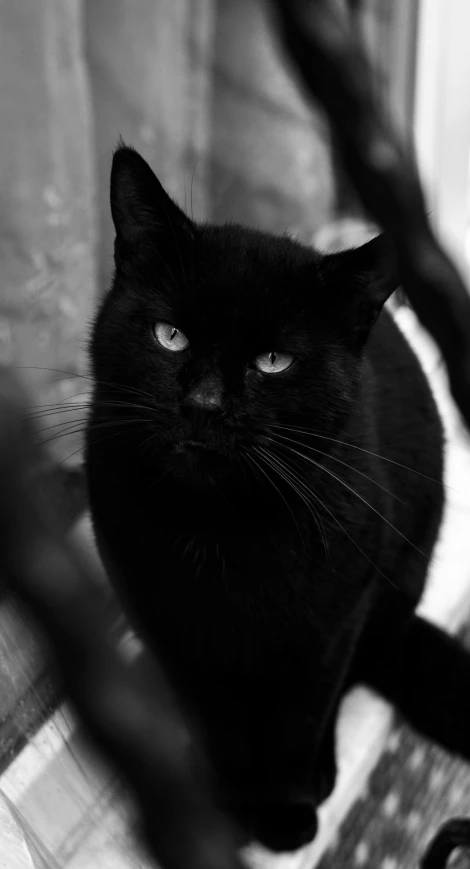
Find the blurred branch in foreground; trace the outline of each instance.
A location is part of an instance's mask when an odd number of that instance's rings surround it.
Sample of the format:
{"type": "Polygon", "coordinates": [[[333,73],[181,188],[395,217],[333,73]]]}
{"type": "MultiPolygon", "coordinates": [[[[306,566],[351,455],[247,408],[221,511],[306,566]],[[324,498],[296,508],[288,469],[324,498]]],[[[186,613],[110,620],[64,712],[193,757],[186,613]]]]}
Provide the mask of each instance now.
{"type": "Polygon", "coordinates": [[[456,848],[468,848],[470,840],[470,819],[452,819],[443,825],[429,846],[421,862],[421,869],[442,869],[446,864],[448,859],[456,848]]]}
{"type": "Polygon", "coordinates": [[[111,640],[118,610],[81,562],[80,553],[64,543],[56,521],[35,487],[35,469],[40,458],[24,420],[25,412],[17,386],[7,371],[0,369],[0,478],[2,482],[2,497],[0,501],[0,576],[21,600],[45,632],[63,676],[68,694],[93,740],[131,788],[141,813],[143,839],[151,854],[167,869],[236,869],[240,867],[230,831],[212,804],[204,785],[190,769],[187,755],[190,735],[176,709],[176,705],[161,669],[148,652],[131,665],[111,640]]]}
{"type": "Polygon", "coordinates": [[[343,163],[365,206],[394,242],[403,287],[419,318],[439,345],[448,368],[451,391],[466,421],[470,427],[470,296],[456,269],[437,242],[428,220],[423,193],[413,160],[399,139],[376,97],[372,69],[351,16],[342,13],[336,0],[272,0],[277,13],[283,41],[308,93],[321,103],[333,127],[343,163]]]}

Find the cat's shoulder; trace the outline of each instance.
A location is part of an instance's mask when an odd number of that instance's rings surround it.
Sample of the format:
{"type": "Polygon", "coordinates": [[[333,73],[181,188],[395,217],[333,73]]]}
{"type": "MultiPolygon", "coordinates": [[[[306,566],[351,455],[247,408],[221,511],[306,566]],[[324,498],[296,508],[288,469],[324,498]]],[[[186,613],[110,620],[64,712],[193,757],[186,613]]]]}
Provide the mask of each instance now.
{"type": "Polygon", "coordinates": [[[398,319],[393,311],[385,307],[382,311],[368,341],[366,348],[366,355],[371,363],[375,366],[382,363],[388,366],[393,365],[397,366],[401,369],[406,368],[412,375],[414,371],[421,378],[422,366],[414,349],[399,324],[398,319]]]}

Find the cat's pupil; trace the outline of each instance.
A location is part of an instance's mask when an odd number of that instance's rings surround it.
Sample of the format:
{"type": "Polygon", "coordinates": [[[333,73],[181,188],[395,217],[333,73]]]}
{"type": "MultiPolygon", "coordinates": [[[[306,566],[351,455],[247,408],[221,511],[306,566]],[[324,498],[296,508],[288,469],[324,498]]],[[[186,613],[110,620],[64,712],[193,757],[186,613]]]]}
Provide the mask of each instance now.
{"type": "Polygon", "coordinates": [[[275,366],[274,365],[277,357],[277,353],[276,352],[272,352],[269,354],[269,358],[271,365],[275,366]]]}
{"type": "Polygon", "coordinates": [[[173,328],[170,335],[170,340],[171,342],[176,335],[177,335],[178,331],[178,329],[174,327],[173,328]]]}

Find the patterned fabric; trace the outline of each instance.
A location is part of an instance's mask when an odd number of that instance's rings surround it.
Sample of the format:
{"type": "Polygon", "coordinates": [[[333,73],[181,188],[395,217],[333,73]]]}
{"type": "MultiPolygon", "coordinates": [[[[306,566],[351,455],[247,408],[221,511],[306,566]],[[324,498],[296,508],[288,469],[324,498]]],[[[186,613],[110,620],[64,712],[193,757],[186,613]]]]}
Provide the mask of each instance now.
{"type": "MultiPolygon", "coordinates": [[[[60,693],[53,666],[47,655],[46,649],[39,636],[30,629],[23,613],[18,611],[16,603],[7,595],[3,594],[0,598],[0,773],[4,771],[57,707],[60,701],[60,693]]],[[[86,494],[84,475],[79,469],[65,469],[49,465],[38,472],[42,493],[60,519],[64,534],[77,527],[77,520],[85,510],[86,494]]]]}
{"type": "MultiPolygon", "coordinates": [[[[413,733],[405,724],[397,723],[391,734],[383,756],[369,783],[368,791],[353,808],[338,834],[338,844],[330,849],[321,861],[319,869],[338,869],[358,867],[362,869],[405,869],[418,866],[423,853],[443,823],[453,817],[470,815],[470,766],[413,733]]],[[[460,855],[459,869],[470,865],[466,855],[460,855]]]]}
{"type": "MultiPolygon", "coordinates": [[[[470,816],[470,765],[451,755],[419,735],[397,718],[378,766],[370,778],[366,792],[354,806],[337,834],[336,841],[321,860],[318,869],[403,869],[418,867],[420,859],[441,826],[450,818],[470,816]]],[[[466,852],[462,849],[454,854],[449,865],[456,869],[470,869],[470,851],[466,852]]],[[[461,634],[465,645],[470,649],[470,626],[461,634]]]]}

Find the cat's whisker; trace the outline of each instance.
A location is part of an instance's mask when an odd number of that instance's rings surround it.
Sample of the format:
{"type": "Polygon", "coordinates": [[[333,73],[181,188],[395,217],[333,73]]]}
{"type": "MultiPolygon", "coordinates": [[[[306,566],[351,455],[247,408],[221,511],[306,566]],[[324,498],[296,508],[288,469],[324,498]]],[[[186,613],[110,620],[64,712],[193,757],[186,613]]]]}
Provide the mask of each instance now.
{"type": "MultiPolygon", "coordinates": [[[[135,418],[127,420],[115,420],[111,421],[107,420],[99,422],[88,423],[88,420],[77,420],[70,423],[58,424],[67,426],[64,430],[51,435],[43,439],[37,438],[43,446],[44,446],[62,437],[66,437],[80,434],[84,434],[88,431],[108,427],[113,427],[116,425],[129,425],[138,422],[148,423],[148,420],[140,420],[135,418]]],[[[38,435],[50,429],[45,429],[39,430],[38,435]]]]}
{"type": "Polygon", "coordinates": [[[89,405],[79,404],[75,404],[67,407],[58,408],[54,410],[50,410],[39,413],[30,414],[26,414],[25,418],[34,422],[38,420],[48,419],[49,417],[56,416],[60,414],[86,411],[91,409],[89,405]]]}
{"type": "Polygon", "coordinates": [[[308,496],[315,498],[315,494],[311,491],[295,472],[281,460],[261,448],[261,447],[255,448],[257,452],[261,451],[266,457],[269,456],[270,460],[283,469],[284,474],[277,470],[285,480],[291,487],[296,494],[300,497],[307,507],[319,530],[327,559],[329,561],[331,560],[326,536],[323,524],[320,516],[314,510],[307,497],[304,496],[298,486],[309,494],[308,496]]]}
{"type": "MultiPolygon", "coordinates": [[[[272,459],[278,461],[295,480],[297,484],[306,494],[307,498],[312,498],[321,505],[322,503],[317,495],[304,481],[296,470],[288,463],[286,459],[281,459],[278,455],[274,456],[271,452],[272,459]]],[[[319,511],[314,509],[313,504],[308,503],[309,508],[313,511],[312,514],[321,535],[328,562],[331,562],[331,558],[325,529],[324,526],[322,517],[319,511]]]]}
{"type": "Polygon", "coordinates": [[[160,474],[149,484],[148,489],[148,490],[157,484],[162,478],[166,476],[171,472],[171,468],[168,468],[165,470],[160,474]]]}
{"type": "Polygon", "coordinates": [[[156,443],[165,435],[172,431],[175,427],[174,423],[167,424],[159,423],[158,428],[154,421],[149,419],[150,420],[144,420],[145,423],[153,426],[155,430],[143,441],[140,442],[136,447],[135,452],[148,450],[152,445],[156,443]]]}
{"type": "Polygon", "coordinates": [[[58,440],[63,437],[67,437],[80,434],[86,434],[86,425],[82,425],[78,427],[71,427],[65,431],[53,434],[43,439],[38,439],[41,446],[46,446],[54,441],[58,440]]]}
{"type": "Polygon", "coordinates": [[[74,425],[80,423],[86,424],[88,417],[82,417],[84,416],[71,420],[62,420],[59,422],[39,428],[35,428],[35,434],[40,434],[62,426],[67,426],[74,425]]]}
{"type": "Polygon", "coordinates": [[[162,435],[162,433],[160,430],[156,432],[152,432],[150,436],[147,437],[144,441],[139,444],[139,450],[143,450],[146,449],[162,435]]]}
{"type": "Polygon", "coordinates": [[[148,397],[154,400],[154,395],[138,388],[106,381],[99,380],[91,375],[82,374],[54,368],[41,366],[11,366],[15,370],[25,370],[46,371],[59,374],[64,375],[68,378],[77,378],[87,380],[93,385],[98,385],[112,388],[124,392],[132,392],[142,396],[148,397]]]}
{"type": "Polygon", "coordinates": [[[236,458],[238,463],[246,479],[247,475],[245,465],[244,467],[242,460],[243,456],[242,452],[236,456],[236,458]]]}
{"type": "Polygon", "coordinates": [[[316,498],[321,505],[341,530],[353,544],[360,553],[382,577],[392,585],[397,591],[401,592],[401,589],[379,568],[359,545],[352,536],[342,524],[334,515],[333,513],[326,505],[319,496],[315,495],[316,498]]]}
{"type": "Polygon", "coordinates": [[[359,493],[353,488],[331,471],[315,460],[286,445],[284,448],[291,451],[327,474],[336,480],[359,499],[377,515],[391,528],[421,555],[426,559],[438,563],[435,559],[427,555],[404,534],[388,519],[384,516],[359,493]]]}
{"type": "Polygon", "coordinates": [[[68,378],[76,378],[88,380],[93,384],[96,382],[91,375],[81,374],[77,372],[73,372],[62,369],[52,368],[54,367],[38,366],[23,366],[15,365],[10,367],[14,370],[43,371],[64,375],[68,378]]]}
{"type": "Polygon", "coordinates": [[[106,417],[95,417],[91,422],[87,416],[72,420],[56,423],[36,430],[36,435],[58,428],[62,426],[66,428],[74,427],[80,424],[84,426],[85,431],[87,427],[91,429],[100,426],[108,426],[128,424],[138,422],[149,423],[151,425],[152,421],[146,418],[136,418],[110,419],[106,417]]]}
{"type": "Polygon", "coordinates": [[[400,502],[404,506],[406,506],[405,502],[379,482],[352,465],[342,460],[319,449],[295,440],[292,438],[272,432],[273,438],[269,438],[270,440],[278,438],[305,448],[311,451],[313,451],[340,464],[360,475],[372,483],[380,488],[389,495],[400,502]]]}
{"type": "Polygon", "coordinates": [[[86,390],[79,393],[74,393],[73,395],[67,396],[60,400],[55,402],[50,403],[46,403],[38,405],[30,405],[29,408],[31,412],[44,408],[51,407],[58,407],[63,406],[65,402],[70,401],[73,403],[75,398],[79,397],[83,395],[87,395],[91,397],[91,390],[86,390]]]}
{"type": "MultiPolygon", "coordinates": [[[[263,480],[260,476],[258,466],[253,463],[252,462],[251,468],[256,479],[257,480],[262,484],[263,484],[263,480]]],[[[243,451],[245,452],[239,454],[244,458],[249,459],[249,455],[247,451],[243,451]]]]}
{"type": "MultiPolygon", "coordinates": [[[[137,428],[127,432],[122,430],[117,432],[113,432],[109,434],[104,437],[94,441],[94,445],[99,444],[114,437],[124,434],[130,435],[140,431],[140,428],[137,428]]],[[[62,460],[57,464],[61,465],[65,463],[71,459],[75,455],[85,449],[85,445],[83,445],[77,449],[62,460]]]]}
{"type": "Polygon", "coordinates": [[[85,433],[86,429],[86,422],[82,421],[77,421],[76,423],[68,425],[66,428],[59,432],[56,432],[43,438],[40,437],[44,432],[50,429],[44,429],[37,432],[38,440],[43,446],[50,442],[59,438],[78,433],[85,433]]]}
{"type": "MultiPolygon", "coordinates": [[[[307,552],[307,548],[299,526],[295,517],[287,501],[278,487],[274,482],[269,475],[261,466],[261,464],[265,464],[267,468],[272,470],[291,487],[295,489],[279,470],[268,461],[266,457],[259,456],[259,463],[250,452],[245,452],[246,458],[252,462],[256,471],[257,468],[274,487],[291,513],[293,520],[298,531],[301,542],[306,552],[307,552]]],[[[308,604],[308,596],[299,587],[298,594],[301,594],[304,599],[306,604],[308,604]]]]}
{"type": "Polygon", "coordinates": [[[277,428],[304,434],[319,438],[343,445],[360,451],[368,454],[374,457],[390,463],[410,472],[422,477],[440,486],[447,485],[447,488],[454,488],[449,486],[441,481],[427,475],[411,467],[362,447],[346,441],[315,432],[310,429],[297,426],[288,426],[280,424],[270,424],[272,429],[277,428]]]}
{"type": "Polygon", "coordinates": [[[290,506],[282,493],[279,488],[271,478],[256,460],[250,452],[246,452],[245,454],[248,460],[253,463],[269,482],[277,492],[281,498],[285,505],[289,511],[296,526],[303,546],[306,550],[306,545],[294,514],[290,506]]]}
{"type": "Polygon", "coordinates": [[[357,549],[360,553],[382,577],[392,585],[397,591],[401,591],[397,585],[379,568],[359,545],[352,536],[318,495],[314,495],[321,505],[341,530],[344,533],[357,549]]]}
{"type": "Polygon", "coordinates": [[[96,409],[121,409],[126,408],[142,411],[152,415],[156,413],[157,408],[146,405],[123,401],[112,402],[110,401],[101,401],[92,405],[84,403],[79,404],[75,403],[65,406],[57,407],[53,410],[47,410],[43,412],[36,412],[32,414],[27,414],[26,418],[36,420],[63,413],[73,413],[74,411],[89,410],[93,407],[96,409]]]}

